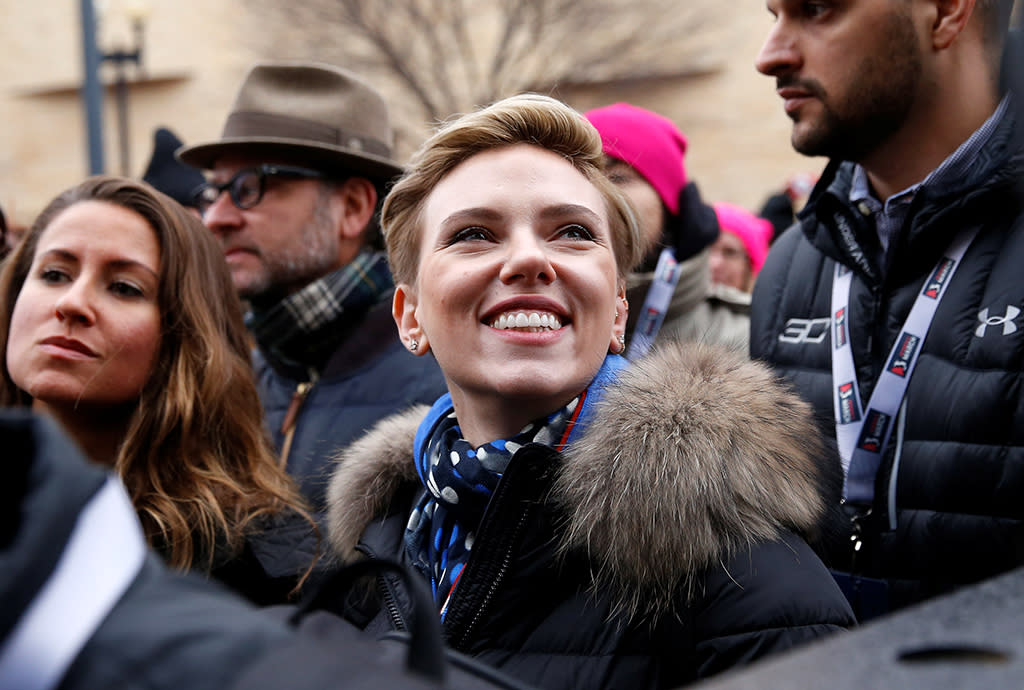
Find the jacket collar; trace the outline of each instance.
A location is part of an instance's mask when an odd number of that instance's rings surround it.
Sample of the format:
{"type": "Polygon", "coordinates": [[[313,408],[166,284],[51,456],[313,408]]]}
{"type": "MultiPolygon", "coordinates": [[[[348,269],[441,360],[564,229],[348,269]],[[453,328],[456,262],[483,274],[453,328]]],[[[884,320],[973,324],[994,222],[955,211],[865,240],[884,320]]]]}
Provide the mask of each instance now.
{"type": "MultiPolygon", "coordinates": [[[[902,274],[913,277],[929,269],[951,242],[956,231],[966,223],[977,222],[979,218],[992,218],[1000,206],[1017,198],[1006,191],[1017,185],[1024,171],[1024,157],[1019,138],[1015,136],[1016,116],[1012,110],[1001,119],[968,175],[957,183],[936,188],[926,185],[920,188],[914,198],[903,227],[891,240],[890,254],[900,257],[890,264],[902,274]]],[[[878,241],[872,226],[849,200],[855,169],[855,163],[834,160],[829,162],[805,206],[797,216],[810,243],[827,256],[852,268],[873,283],[881,282],[883,271],[872,258],[878,254],[878,241]]]]}
{"type": "MultiPolygon", "coordinates": [[[[808,405],[778,384],[769,369],[736,353],[699,344],[670,343],[630,366],[608,387],[585,434],[564,451],[549,497],[565,519],[560,551],[584,553],[591,560],[598,585],[609,587],[624,610],[668,606],[682,581],[755,542],[775,538],[785,529],[812,535],[825,509],[823,493],[836,476],[828,476],[821,459],[827,457],[808,405]]],[[[420,406],[385,420],[337,457],[339,462],[328,486],[328,537],[334,551],[344,562],[359,558],[356,548],[366,525],[385,514],[393,496],[405,482],[419,482],[412,458],[413,438],[427,408],[420,406]]]]}

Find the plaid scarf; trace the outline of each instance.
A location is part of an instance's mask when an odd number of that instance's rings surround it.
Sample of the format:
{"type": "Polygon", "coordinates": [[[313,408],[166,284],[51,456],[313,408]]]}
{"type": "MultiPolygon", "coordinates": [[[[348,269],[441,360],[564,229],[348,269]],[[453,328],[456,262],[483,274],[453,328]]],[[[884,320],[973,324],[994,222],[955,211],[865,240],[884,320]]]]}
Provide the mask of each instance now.
{"type": "Polygon", "coordinates": [[[528,425],[510,440],[497,440],[475,448],[463,439],[449,394],[442,396],[434,405],[418,429],[414,445],[415,465],[426,489],[412,513],[406,528],[405,549],[415,569],[429,581],[443,620],[447,607],[447,603],[469,558],[475,535],[491,497],[515,452],[527,443],[539,443],[560,451],[581,434],[593,413],[593,406],[600,397],[600,392],[626,364],[626,359],[610,354],[595,378],[584,392],[565,407],[528,425]]]}
{"type": "Polygon", "coordinates": [[[393,283],[384,253],[365,248],[353,261],[290,295],[266,311],[250,314],[248,324],[264,356],[291,366],[301,365],[320,370],[339,345],[358,324],[360,317],[374,305],[390,297],[393,283]]]}

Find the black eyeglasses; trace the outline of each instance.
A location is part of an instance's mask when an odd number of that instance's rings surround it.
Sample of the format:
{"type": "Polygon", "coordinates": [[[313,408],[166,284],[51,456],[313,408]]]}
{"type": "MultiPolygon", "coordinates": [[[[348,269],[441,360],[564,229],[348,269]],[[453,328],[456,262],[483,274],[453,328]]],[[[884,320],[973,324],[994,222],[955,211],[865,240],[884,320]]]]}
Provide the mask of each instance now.
{"type": "Polygon", "coordinates": [[[224,191],[228,191],[233,204],[238,208],[244,210],[254,208],[262,199],[266,189],[266,180],[270,177],[279,177],[305,179],[326,179],[327,175],[319,171],[300,167],[271,164],[263,164],[256,167],[241,170],[224,183],[207,182],[199,186],[193,193],[194,204],[201,214],[205,213],[224,191]]]}

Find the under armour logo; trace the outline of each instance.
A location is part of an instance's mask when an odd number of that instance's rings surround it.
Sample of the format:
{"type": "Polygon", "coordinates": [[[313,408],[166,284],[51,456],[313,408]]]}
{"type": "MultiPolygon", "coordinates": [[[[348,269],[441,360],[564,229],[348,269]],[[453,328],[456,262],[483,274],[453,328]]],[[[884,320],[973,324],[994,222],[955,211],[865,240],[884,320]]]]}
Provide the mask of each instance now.
{"type": "Polygon", "coordinates": [[[981,324],[976,330],[975,335],[978,337],[985,337],[988,327],[1003,326],[1002,334],[1006,336],[1010,335],[1020,330],[1014,321],[1021,313],[1021,309],[1011,305],[1007,306],[1006,314],[1002,316],[990,316],[990,310],[986,308],[979,312],[978,317],[981,324]]]}

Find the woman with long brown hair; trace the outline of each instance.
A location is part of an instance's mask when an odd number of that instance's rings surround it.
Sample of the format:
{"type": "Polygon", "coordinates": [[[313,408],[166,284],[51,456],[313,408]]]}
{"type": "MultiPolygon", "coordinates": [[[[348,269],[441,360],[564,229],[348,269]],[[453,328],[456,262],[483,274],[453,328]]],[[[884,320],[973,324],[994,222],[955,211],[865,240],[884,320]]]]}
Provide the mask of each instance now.
{"type": "Polygon", "coordinates": [[[262,411],[251,371],[248,344],[241,309],[219,246],[200,222],[172,200],[142,182],[97,175],[62,193],[43,210],[0,272],[0,352],[4,353],[0,383],[0,406],[28,406],[55,419],[93,462],[113,468],[125,483],[149,541],[173,567],[211,573],[260,603],[275,602],[294,586],[308,564],[265,563],[255,556],[251,543],[273,521],[299,519],[313,528],[294,485],[275,461],[262,421],[262,411]]]}

